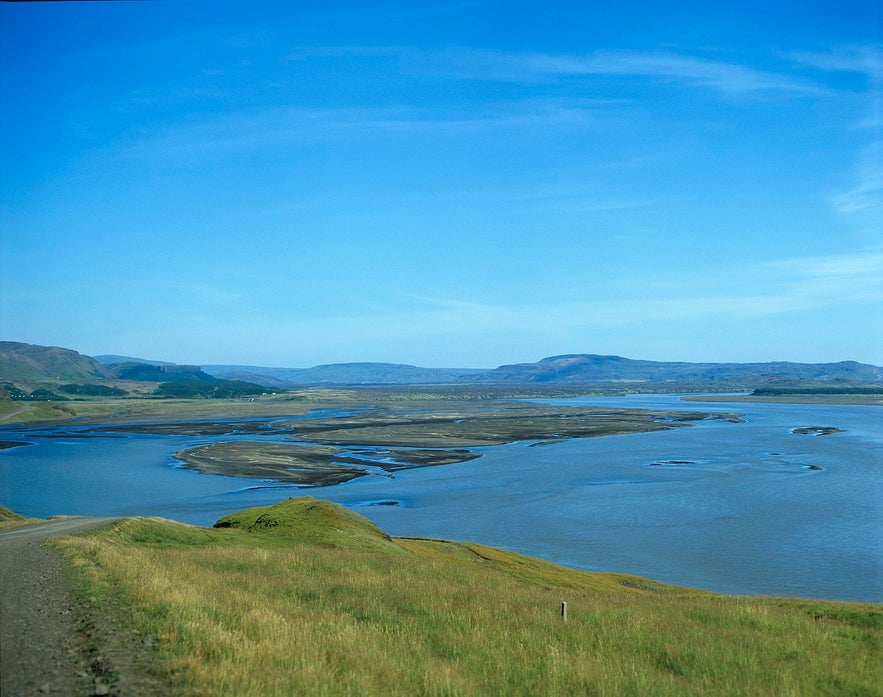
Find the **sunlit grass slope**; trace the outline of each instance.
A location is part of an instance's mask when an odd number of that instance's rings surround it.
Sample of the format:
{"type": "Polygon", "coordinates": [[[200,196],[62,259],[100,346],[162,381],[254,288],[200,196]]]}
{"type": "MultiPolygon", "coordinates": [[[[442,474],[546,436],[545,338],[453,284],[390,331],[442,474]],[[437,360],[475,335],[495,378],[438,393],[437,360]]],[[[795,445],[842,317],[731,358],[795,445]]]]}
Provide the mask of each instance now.
{"type": "Polygon", "coordinates": [[[20,525],[28,521],[25,518],[5,507],[0,504],[0,529],[20,525]]]}
{"type": "Polygon", "coordinates": [[[673,695],[881,695],[883,608],[878,605],[722,596],[668,586],[635,577],[586,573],[480,545],[411,539],[392,539],[364,518],[330,503],[306,497],[229,516],[211,531],[157,519],[132,518],[91,536],[65,539],[61,544],[83,576],[87,595],[100,601],[122,594],[137,630],[153,637],[170,676],[171,694],[188,695],[673,695]],[[568,603],[568,622],[560,619],[561,600],[568,603]]]}

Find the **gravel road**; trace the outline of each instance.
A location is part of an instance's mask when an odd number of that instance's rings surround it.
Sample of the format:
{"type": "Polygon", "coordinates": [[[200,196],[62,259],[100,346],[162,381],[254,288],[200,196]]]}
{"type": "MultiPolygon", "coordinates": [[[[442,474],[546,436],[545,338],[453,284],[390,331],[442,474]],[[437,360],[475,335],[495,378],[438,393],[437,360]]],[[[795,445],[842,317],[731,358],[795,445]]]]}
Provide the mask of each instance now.
{"type": "Polygon", "coordinates": [[[67,590],[63,563],[58,554],[42,544],[48,537],[79,533],[111,523],[114,518],[64,518],[0,531],[0,693],[5,697],[60,695],[67,697],[98,695],[143,695],[168,694],[148,670],[149,659],[139,639],[123,628],[113,617],[96,615],[95,609],[81,604],[67,590]]]}

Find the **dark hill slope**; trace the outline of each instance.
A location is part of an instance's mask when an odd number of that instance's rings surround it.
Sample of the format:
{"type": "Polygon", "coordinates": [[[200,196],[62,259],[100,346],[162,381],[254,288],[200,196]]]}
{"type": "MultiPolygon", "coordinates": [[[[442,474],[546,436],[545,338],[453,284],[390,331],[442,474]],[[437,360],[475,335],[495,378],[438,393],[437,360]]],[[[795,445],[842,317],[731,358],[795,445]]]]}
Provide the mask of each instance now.
{"type": "Polygon", "coordinates": [[[166,382],[188,380],[197,380],[207,382],[213,382],[217,379],[202,371],[199,366],[193,366],[166,364],[158,365],[146,363],[128,362],[124,363],[107,365],[107,369],[116,377],[120,379],[139,381],[166,382]]]}
{"type": "Polygon", "coordinates": [[[97,380],[113,379],[113,375],[102,365],[93,359],[70,349],[35,345],[17,342],[3,341],[0,345],[0,380],[18,383],[31,383],[51,381],[74,382],[93,382],[97,380]]]}
{"type": "Polygon", "coordinates": [[[628,359],[618,356],[606,356],[590,354],[574,354],[546,358],[534,363],[506,365],[469,378],[471,382],[490,383],[523,383],[546,382],[591,383],[605,382],[728,381],[761,376],[769,380],[784,379],[809,380],[824,382],[883,383],[883,368],[851,361],[820,364],[811,364],[784,362],[754,363],[706,363],[660,362],[628,359]]]}

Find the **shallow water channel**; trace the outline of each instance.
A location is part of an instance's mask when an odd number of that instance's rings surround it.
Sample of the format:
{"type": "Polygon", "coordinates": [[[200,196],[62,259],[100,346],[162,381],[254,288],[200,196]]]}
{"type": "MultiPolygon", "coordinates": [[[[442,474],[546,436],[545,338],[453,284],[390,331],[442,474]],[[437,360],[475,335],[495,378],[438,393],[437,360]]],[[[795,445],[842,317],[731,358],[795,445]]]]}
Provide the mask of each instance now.
{"type": "Polygon", "coordinates": [[[230,512],[304,493],[336,501],[370,518],[391,534],[467,540],[507,548],[583,569],[632,573],[671,583],[729,593],[797,596],[883,602],[883,411],[882,407],[683,402],[673,395],[635,395],[630,397],[540,401],[545,403],[741,413],[745,423],[710,420],[668,431],[572,440],[540,445],[526,442],[472,449],[483,456],[468,462],[389,473],[382,471],[332,487],[299,488],[255,480],[201,474],[182,468],[172,454],[197,445],[238,439],[255,440],[255,434],[200,436],[87,433],[84,426],[0,429],[0,440],[24,440],[33,444],[0,451],[0,503],[24,515],[44,517],[52,514],[155,515],[206,526],[230,512]],[[844,431],[824,435],[792,432],[804,427],[835,427],[844,431]]]}

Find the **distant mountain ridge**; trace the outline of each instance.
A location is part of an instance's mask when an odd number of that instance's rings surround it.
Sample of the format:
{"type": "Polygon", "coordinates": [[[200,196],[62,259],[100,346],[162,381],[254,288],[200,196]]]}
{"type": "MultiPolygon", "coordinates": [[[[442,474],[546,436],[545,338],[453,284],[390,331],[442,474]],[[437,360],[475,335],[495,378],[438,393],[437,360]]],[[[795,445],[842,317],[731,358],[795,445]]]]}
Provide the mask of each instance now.
{"type": "Polygon", "coordinates": [[[339,384],[352,385],[440,384],[460,383],[464,378],[486,372],[480,369],[432,369],[403,364],[369,362],[347,363],[320,365],[309,368],[271,368],[251,366],[209,365],[203,366],[204,371],[218,378],[246,380],[264,385],[281,387],[290,386],[329,385],[339,384]]]}
{"type": "Polygon", "coordinates": [[[365,385],[502,384],[624,385],[635,383],[664,386],[668,383],[703,390],[718,391],[750,389],[760,386],[780,386],[802,381],[826,385],[883,385],[883,368],[853,361],[814,364],[787,362],[748,363],[701,363],[636,360],[613,355],[571,354],[548,357],[536,362],[504,365],[494,369],[426,368],[402,364],[369,362],[320,365],[309,368],[278,368],[236,365],[216,365],[192,366],[120,356],[102,355],[99,361],[72,350],[7,341],[0,343],[0,383],[100,383],[116,380],[165,382],[192,381],[205,383],[220,380],[244,381],[270,388],[282,389],[291,387],[365,385]]]}
{"type": "Polygon", "coordinates": [[[549,382],[582,383],[651,382],[713,382],[737,380],[752,377],[762,377],[771,380],[789,379],[828,382],[883,383],[883,368],[851,361],[817,364],[785,362],[750,363],[712,363],[658,362],[592,354],[570,354],[545,358],[537,362],[505,365],[473,377],[471,381],[485,383],[526,383],[549,382]]]}

